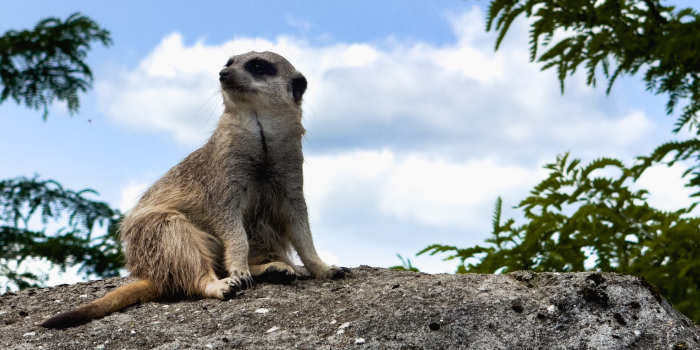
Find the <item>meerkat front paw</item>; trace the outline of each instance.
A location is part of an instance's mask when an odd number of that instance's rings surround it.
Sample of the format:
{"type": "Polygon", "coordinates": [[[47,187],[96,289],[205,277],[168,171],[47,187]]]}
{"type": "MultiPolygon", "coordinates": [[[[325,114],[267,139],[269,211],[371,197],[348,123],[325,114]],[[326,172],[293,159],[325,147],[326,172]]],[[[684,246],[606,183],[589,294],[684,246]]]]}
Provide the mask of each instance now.
{"type": "Polygon", "coordinates": [[[239,278],[227,277],[229,278],[220,279],[209,283],[206,287],[205,292],[205,296],[208,297],[215,298],[223,300],[227,300],[233,298],[241,291],[247,288],[246,283],[239,278]]]}
{"type": "Polygon", "coordinates": [[[324,264],[323,266],[305,266],[306,270],[310,272],[313,277],[319,279],[340,279],[351,273],[350,269],[343,267],[332,266],[328,266],[324,264]]]}
{"type": "Polygon", "coordinates": [[[253,281],[250,272],[246,270],[245,271],[239,270],[231,270],[229,277],[212,281],[207,284],[203,296],[225,300],[233,298],[241,291],[253,286],[253,281]]]}
{"type": "Polygon", "coordinates": [[[343,278],[352,273],[352,272],[349,268],[332,266],[330,270],[329,271],[329,278],[334,279],[339,279],[343,278]]]}
{"type": "Polygon", "coordinates": [[[239,279],[234,279],[229,277],[221,280],[225,285],[225,289],[222,292],[222,300],[228,300],[236,297],[237,293],[245,288],[244,283],[239,279]]]}
{"type": "Polygon", "coordinates": [[[326,273],[326,278],[333,279],[341,279],[345,277],[347,275],[351,273],[351,269],[344,267],[330,266],[330,267],[326,273]]]}

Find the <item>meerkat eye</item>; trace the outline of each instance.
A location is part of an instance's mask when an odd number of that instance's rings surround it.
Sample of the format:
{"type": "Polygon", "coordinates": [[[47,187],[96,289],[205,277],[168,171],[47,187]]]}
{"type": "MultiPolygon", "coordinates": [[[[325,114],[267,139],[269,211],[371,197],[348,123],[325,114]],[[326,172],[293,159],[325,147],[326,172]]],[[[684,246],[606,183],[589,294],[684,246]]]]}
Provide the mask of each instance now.
{"type": "Polygon", "coordinates": [[[271,63],[265,60],[259,58],[255,58],[248,61],[244,66],[245,70],[252,74],[254,76],[258,77],[267,76],[274,76],[277,74],[277,70],[275,66],[271,63]]]}
{"type": "Polygon", "coordinates": [[[225,67],[228,67],[232,65],[233,61],[233,59],[231,58],[229,58],[225,65],[225,67]]]}

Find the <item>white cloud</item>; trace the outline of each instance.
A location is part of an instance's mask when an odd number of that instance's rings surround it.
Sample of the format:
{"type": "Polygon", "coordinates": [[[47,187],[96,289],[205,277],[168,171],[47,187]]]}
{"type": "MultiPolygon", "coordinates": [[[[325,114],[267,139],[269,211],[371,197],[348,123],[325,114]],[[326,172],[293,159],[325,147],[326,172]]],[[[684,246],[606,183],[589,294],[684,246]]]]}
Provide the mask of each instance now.
{"type": "MultiPolygon", "coordinates": [[[[455,158],[497,156],[531,164],[568,149],[583,149],[599,154],[613,151],[630,155],[654,133],[650,120],[640,111],[619,111],[607,105],[601,92],[594,93],[578,75],[568,82],[566,98],[561,97],[558,84],[552,72],[541,73],[537,65],[529,64],[526,43],[505,43],[499,52],[493,53],[494,33],[484,33],[484,15],[477,7],[470,11],[450,18],[457,39],[451,44],[439,46],[424,42],[401,42],[391,39],[374,44],[358,43],[338,43],[315,46],[295,37],[280,36],[274,40],[258,38],[236,38],[218,45],[199,42],[186,46],[180,33],[169,34],[136,68],[113,73],[111,78],[97,82],[100,105],[111,118],[134,127],[170,133],[179,141],[189,145],[199,145],[208,137],[221,110],[217,73],[229,55],[255,50],[273,50],[285,56],[309,79],[309,89],[305,98],[305,118],[312,150],[385,147],[446,153],[455,158]]],[[[515,22],[511,36],[526,36],[526,27],[515,22]]]]}
{"type": "Polygon", "coordinates": [[[520,192],[536,183],[544,173],[538,170],[532,170],[515,165],[500,164],[490,159],[481,159],[459,162],[417,153],[399,155],[388,149],[377,151],[354,151],[338,154],[307,157],[305,168],[305,189],[312,217],[321,216],[320,209],[332,207],[339,191],[349,192],[340,203],[344,208],[352,203],[348,197],[354,197],[370,210],[393,216],[401,220],[436,227],[462,229],[481,227],[481,218],[474,213],[483,214],[481,208],[489,208],[498,195],[520,192]]]}
{"type": "Polygon", "coordinates": [[[126,186],[122,189],[120,195],[119,208],[122,212],[126,212],[134,207],[143,193],[144,193],[150,184],[143,182],[135,183],[137,182],[131,182],[126,186]]]}
{"type": "Polygon", "coordinates": [[[449,162],[443,159],[432,159],[419,155],[408,157],[395,167],[387,180],[387,187],[382,193],[380,207],[382,211],[395,215],[405,220],[414,220],[429,226],[459,229],[467,229],[481,226],[485,222],[483,208],[490,208],[496,197],[502,194],[510,194],[534,185],[541,176],[539,172],[513,165],[498,164],[488,159],[471,161],[465,163],[449,162]]]}
{"type": "Polygon", "coordinates": [[[340,188],[347,189],[351,192],[356,192],[356,197],[366,194],[374,196],[383,184],[380,183],[391,169],[395,157],[390,151],[384,151],[361,151],[331,155],[307,156],[304,167],[305,193],[312,218],[321,216],[320,209],[332,206],[337,199],[330,196],[340,188]]]}
{"type": "MultiPolygon", "coordinates": [[[[648,202],[651,206],[662,210],[673,211],[689,206],[694,201],[689,197],[694,191],[691,189],[683,186],[682,174],[688,168],[683,165],[678,163],[671,167],[664,165],[657,165],[646,170],[636,183],[636,187],[646,189],[650,191],[648,202]]],[[[696,214],[700,214],[700,210],[695,210],[696,214]]]]}
{"type": "MultiPolygon", "coordinates": [[[[399,264],[395,254],[400,253],[409,258],[418,250],[432,243],[444,243],[470,245],[480,243],[489,231],[491,212],[494,201],[500,195],[506,199],[506,207],[523,197],[529,188],[542,178],[542,170],[531,170],[520,166],[504,164],[490,159],[479,159],[460,162],[418,153],[401,154],[386,149],[376,150],[351,151],[330,155],[310,155],[305,158],[305,189],[312,229],[319,249],[334,252],[341,264],[354,266],[361,264],[392,265],[399,264]]],[[[422,257],[414,259],[423,270],[434,272],[445,272],[454,270],[454,264],[445,263],[434,257],[422,257]]]]}

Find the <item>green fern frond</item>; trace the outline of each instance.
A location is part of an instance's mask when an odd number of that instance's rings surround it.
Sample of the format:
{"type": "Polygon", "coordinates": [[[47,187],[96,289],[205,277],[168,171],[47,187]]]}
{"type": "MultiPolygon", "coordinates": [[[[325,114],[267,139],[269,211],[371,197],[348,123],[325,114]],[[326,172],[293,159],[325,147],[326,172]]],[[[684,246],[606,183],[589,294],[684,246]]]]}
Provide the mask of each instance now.
{"type": "Polygon", "coordinates": [[[499,195],[499,197],[497,197],[496,202],[494,206],[494,210],[492,216],[492,234],[494,235],[498,235],[501,231],[501,227],[500,222],[501,224],[502,204],[502,199],[499,195]]]}

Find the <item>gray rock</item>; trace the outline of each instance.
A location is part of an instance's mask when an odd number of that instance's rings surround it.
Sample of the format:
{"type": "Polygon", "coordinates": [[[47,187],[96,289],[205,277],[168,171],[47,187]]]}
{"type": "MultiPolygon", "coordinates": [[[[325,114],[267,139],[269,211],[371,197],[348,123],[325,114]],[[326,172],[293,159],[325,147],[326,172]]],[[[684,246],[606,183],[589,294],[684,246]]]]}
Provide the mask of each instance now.
{"type": "Polygon", "coordinates": [[[635,277],[605,273],[544,273],[518,272],[506,275],[433,275],[360,266],[346,279],[336,281],[302,280],[289,285],[259,284],[232,301],[205,300],[158,301],[135,306],[79,327],[63,330],[47,330],[36,325],[47,317],[103,295],[106,291],[129,281],[118,278],[6,294],[0,297],[0,349],[223,349],[238,348],[261,349],[628,349],[700,349],[700,328],[675,310],[648,284],[635,277]]]}

